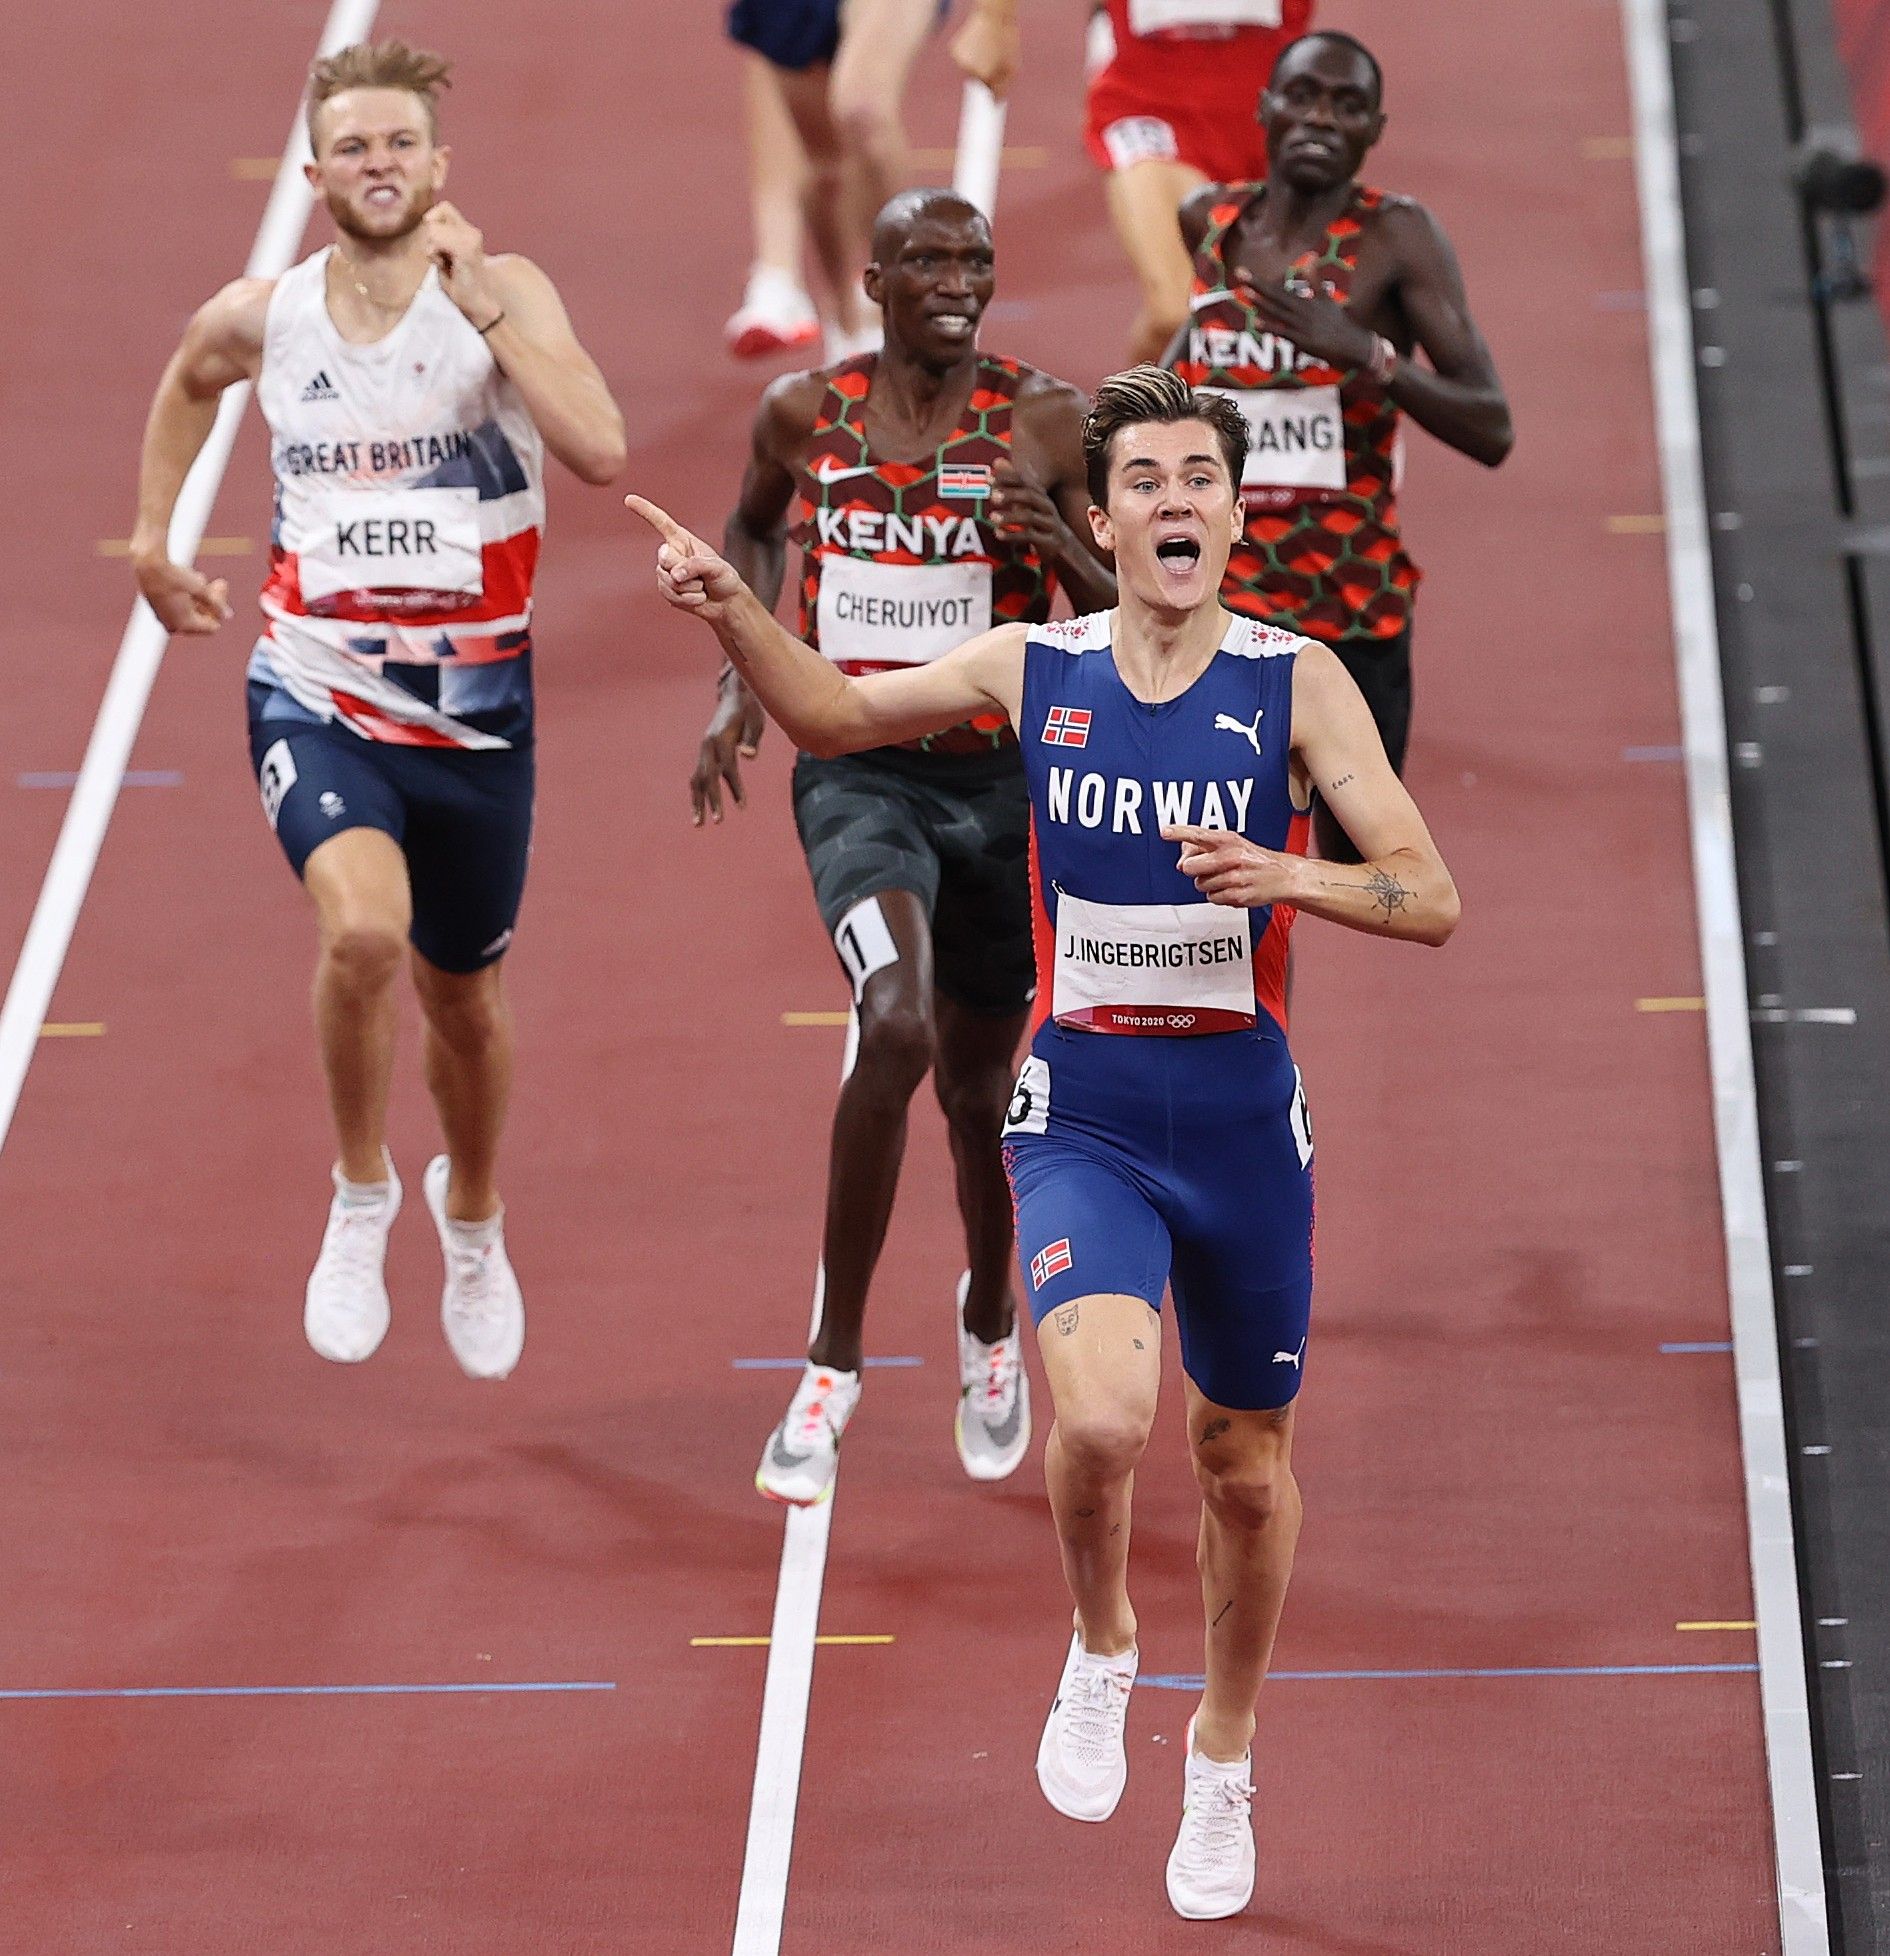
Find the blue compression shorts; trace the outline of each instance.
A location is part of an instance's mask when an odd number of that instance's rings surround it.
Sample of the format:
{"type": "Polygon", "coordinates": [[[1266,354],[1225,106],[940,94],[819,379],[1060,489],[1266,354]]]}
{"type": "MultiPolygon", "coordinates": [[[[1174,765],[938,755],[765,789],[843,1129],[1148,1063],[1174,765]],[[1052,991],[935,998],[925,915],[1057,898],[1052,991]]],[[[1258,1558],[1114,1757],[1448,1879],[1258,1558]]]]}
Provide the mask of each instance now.
{"type": "Polygon", "coordinates": [[[1209,1401],[1236,1410],[1275,1409],[1292,1401],[1302,1383],[1312,1288],[1313,1186],[1311,1135],[1303,1088],[1281,1032],[1263,1015],[1257,1029],[1186,1038],[1103,1035],[1045,1024],[1034,1039],[1007,1117],[1003,1150],[1016,1208],[1019,1267],[1035,1321],[1081,1297],[1105,1293],[1137,1296],[1159,1311],[1165,1287],[1173,1292],[1184,1370],[1209,1401]]]}

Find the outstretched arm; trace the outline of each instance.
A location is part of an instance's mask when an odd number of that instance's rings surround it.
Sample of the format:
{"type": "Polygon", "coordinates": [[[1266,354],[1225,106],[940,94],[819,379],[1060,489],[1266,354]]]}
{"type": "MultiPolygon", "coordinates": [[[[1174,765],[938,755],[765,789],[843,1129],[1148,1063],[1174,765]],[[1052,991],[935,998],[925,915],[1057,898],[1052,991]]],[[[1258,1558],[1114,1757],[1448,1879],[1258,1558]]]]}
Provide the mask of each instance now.
{"type": "Polygon", "coordinates": [[[180,490],[214,423],[218,398],[226,388],[255,376],[259,368],[271,281],[241,278],[217,293],[192,319],[157,388],[147,420],[141,455],[137,516],[131,540],[130,560],[140,591],[169,632],[199,635],[214,632],[231,614],[225,579],[205,579],[192,566],[175,564],[169,557],[168,533],[180,490]]]}
{"type": "Polygon", "coordinates": [[[1458,893],[1417,807],[1393,771],[1366,703],[1336,655],[1326,647],[1303,641],[1296,659],[1293,695],[1294,752],[1301,772],[1317,789],[1366,860],[1347,866],[1269,850],[1226,830],[1165,826],[1163,836],[1182,845],[1180,866],[1209,900],[1246,909],[1277,902],[1355,929],[1440,946],[1453,933],[1460,913],[1458,893]]]}
{"type": "Polygon", "coordinates": [[[804,752],[830,756],[886,745],[947,729],[977,715],[998,711],[1014,718],[1020,704],[1025,627],[1005,625],[978,637],[928,665],[860,678],[851,678],[782,628],[727,562],[657,505],[633,494],[625,504],[658,532],[657,581],[665,601],[702,619],[715,633],[732,665],[772,717],[804,752]]]}

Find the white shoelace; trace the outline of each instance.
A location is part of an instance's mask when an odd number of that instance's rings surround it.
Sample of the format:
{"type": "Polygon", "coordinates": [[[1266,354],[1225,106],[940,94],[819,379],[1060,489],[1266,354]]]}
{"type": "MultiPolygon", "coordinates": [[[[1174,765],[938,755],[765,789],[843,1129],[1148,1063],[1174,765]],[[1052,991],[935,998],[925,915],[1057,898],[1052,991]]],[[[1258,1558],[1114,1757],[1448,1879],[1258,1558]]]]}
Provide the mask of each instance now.
{"type": "Polygon", "coordinates": [[[501,1300],[493,1278],[495,1242],[475,1248],[454,1247],[450,1253],[453,1270],[453,1308],[456,1316],[491,1323],[501,1314],[501,1300]]]}
{"type": "Polygon", "coordinates": [[[378,1277],[386,1236],[386,1203],[370,1207],[340,1206],[331,1223],[324,1246],[323,1259],[339,1266],[340,1273],[351,1280],[368,1280],[378,1277]]]}
{"type": "Polygon", "coordinates": [[[1062,1695],[1064,1744],[1082,1765],[1098,1770],[1111,1764],[1116,1754],[1130,1689],[1130,1676],[1120,1671],[1098,1665],[1078,1665],[1062,1695]]]}
{"type": "Polygon", "coordinates": [[[1186,1818],[1179,1858],[1183,1866],[1194,1871],[1214,1870],[1242,1852],[1250,1821],[1251,1803],[1255,1790],[1243,1772],[1240,1776],[1190,1775],[1186,1818]]]}

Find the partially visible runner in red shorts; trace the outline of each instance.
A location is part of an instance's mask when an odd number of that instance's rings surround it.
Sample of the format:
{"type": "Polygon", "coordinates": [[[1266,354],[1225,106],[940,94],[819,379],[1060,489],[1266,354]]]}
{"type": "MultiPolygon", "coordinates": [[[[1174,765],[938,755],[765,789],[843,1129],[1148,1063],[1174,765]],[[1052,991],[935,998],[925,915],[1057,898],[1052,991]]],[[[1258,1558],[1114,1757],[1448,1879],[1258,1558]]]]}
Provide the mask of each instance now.
{"type": "MultiPolygon", "coordinates": [[[[1176,217],[1184,201],[1209,183],[1255,180],[1266,174],[1266,140],[1255,119],[1254,106],[1280,52],[1310,26],[1314,0],[1107,0],[1094,9],[1084,145],[1104,171],[1111,218],[1140,284],[1140,306],[1127,347],[1129,361],[1158,361],[1189,313],[1190,265],[1176,217]]],[[[1001,94],[1017,69],[1017,0],[976,0],[951,50],[960,68],[1001,94]]]]}

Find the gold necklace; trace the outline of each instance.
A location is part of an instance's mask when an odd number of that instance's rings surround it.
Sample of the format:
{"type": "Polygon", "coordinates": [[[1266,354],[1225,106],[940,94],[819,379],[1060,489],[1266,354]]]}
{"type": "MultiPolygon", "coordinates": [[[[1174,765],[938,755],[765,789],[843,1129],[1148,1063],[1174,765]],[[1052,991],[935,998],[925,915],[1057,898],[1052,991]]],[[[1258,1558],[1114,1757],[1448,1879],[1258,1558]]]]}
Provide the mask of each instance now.
{"type": "Polygon", "coordinates": [[[344,252],[337,250],[335,255],[343,267],[346,275],[358,294],[371,305],[384,312],[396,312],[404,310],[410,299],[392,303],[377,298],[361,281],[354,271],[353,263],[344,252]]]}

